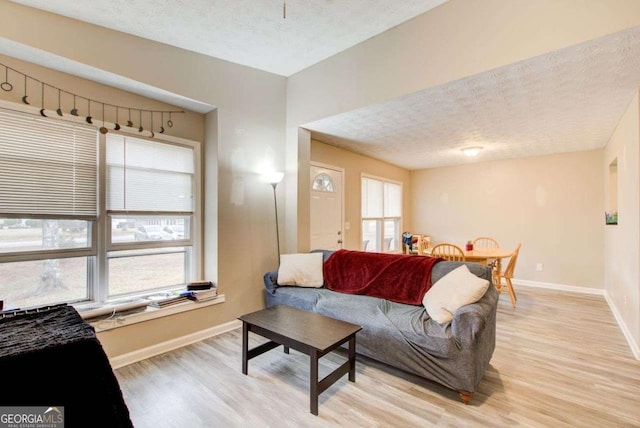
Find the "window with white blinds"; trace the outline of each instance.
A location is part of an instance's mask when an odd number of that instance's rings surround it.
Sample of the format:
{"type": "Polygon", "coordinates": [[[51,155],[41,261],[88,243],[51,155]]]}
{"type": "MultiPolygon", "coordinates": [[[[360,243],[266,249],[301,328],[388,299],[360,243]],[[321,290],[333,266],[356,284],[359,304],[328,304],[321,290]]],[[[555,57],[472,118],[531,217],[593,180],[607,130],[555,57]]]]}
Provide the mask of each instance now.
{"type": "Polygon", "coordinates": [[[194,154],[192,148],[109,134],[107,138],[107,210],[114,211],[193,212],[194,167],[194,154]]]}
{"type": "Polygon", "coordinates": [[[97,214],[97,138],[95,129],[45,118],[36,118],[32,116],[0,110],[0,214],[23,214],[27,216],[40,215],[70,218],[79,217],[94,220],[97,214]]]}
{"type": "Polygon", "coordinates": [[[399,243],[400,227],[402,219],[402,184],[366,177],[361,178],[361,219],[362,250],[374,252],[397,252],[400,248],[399,243]]]}
{"type": "Polygon", "coordinates": [[[194,195],[196,166],[194,146],[179,145],[109,133],[106,137],[106,211],[109,228],[106,266],[109,285],[106,291],[109,299],[131,294],[178,287],[185,284],[193,276],[194,256],[194,222],[196,217],[194,195]]]}
{"type": "Polygon", "coordinates": [[[65,302],[103,302],[183,288],[188,281],[200,276],[200,219],[198,195],[200,180],[199,160],[200,144],[186,140],[178,143],[130,137],[112,132],[101,134],[96,128],[62,120],[0,109],[0,296],[8,307],[28,307],[65,302]]]}

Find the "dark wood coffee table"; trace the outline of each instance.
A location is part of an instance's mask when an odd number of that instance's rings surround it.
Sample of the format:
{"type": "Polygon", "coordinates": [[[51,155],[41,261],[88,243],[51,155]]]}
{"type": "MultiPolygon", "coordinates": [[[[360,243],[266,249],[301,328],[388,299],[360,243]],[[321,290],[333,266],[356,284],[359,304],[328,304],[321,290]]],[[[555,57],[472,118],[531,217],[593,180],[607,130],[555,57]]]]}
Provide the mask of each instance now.
{"type": "Polygon", "coordinates": [[[363,328],[357,325],[330,318],[325,316],[283,305],[273,307],[244,315],[238,318],[243,322],[243,340],[242,371],[245,376],[248,372],[248,360],[264,353],[280,345],[284,345],[284,352],[288,354],[291,348],[310,356],[310,412],[318,416],[318,396],[345,374],[349,373],[348,380],[355,383],[355,361],[356,333],[363,328]],[[318,381],[318,359],[349,341],[348,360],[322,380],[318,381]],[[252,349],[248,349],[248,335],[249,331],[271,340],[252,349]]]}

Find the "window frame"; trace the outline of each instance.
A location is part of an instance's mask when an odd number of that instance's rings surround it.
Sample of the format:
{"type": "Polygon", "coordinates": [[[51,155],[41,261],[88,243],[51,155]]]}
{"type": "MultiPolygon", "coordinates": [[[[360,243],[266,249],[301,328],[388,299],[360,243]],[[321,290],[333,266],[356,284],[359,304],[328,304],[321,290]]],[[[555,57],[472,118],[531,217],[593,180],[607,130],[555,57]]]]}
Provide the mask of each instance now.
{"type": "Polygon", "coordinates": [[[380,233],[377,233],[376,239],[377,243],[377,247],[381,249],[380,252],[387,253],[401,253],[401,230],[403,230],[403,213],[404,215],[403,202],[404,197],[403,190],[403,182],[394,180],[384,177],[361,173],[360,188],[360,242],[364,242],[364,221],[375,221],[380,223],[380,233]],[[382,198],[382,216],[375,216],[367,217],[363,216],[363,207],[362,203],[363,187],[363,180],[366,179],[377,181],[381,183],[383,191],[382,198]],[[385,199],[384,194],[384,183],[388,184],[397,185],[400,187],[400,216],[384,216],[384,203],[385,199]],[[398,220],[398,236],[392,237],[397,241],[396,249],[391,251],[386,251],[384,244],[384,224],[386,220],[398,220]]]}
{"type": "MultiPolygon", "coordinates": [[[[185,282],[201,276],[202,270],[202,246],[201,242],[202,220],[202,197],[201,146],[199,142],[166,135],[160,137],[156,133],[154,138],[121,132],[109,131],[115,134],[132,138],[189,148],[193,151],[193,212],[114,210],[107,210],[107,135],[100,134],[99,145],[99,182],[101,186],[99,193],[99,200],[98,233],[104,237],[98,248],[97,267],[97,284],[106,284],[96,289],[96,295],[95,303],[104,303],[134,296],[142,296],[154,294],[166,290],[181,288],[174,286],[159,287],[152,290],[109,296],[109,280],[108,263],[110,258],[120,258],[121,256],[109,257],[109,253],[121,251],[181,247],[185,247],[185,282]],[[130,216],[191,216],[191,224],[190,237],[186,239],[167,241],[162,241],[119,243],[112,243],[112,220],[113,215],[130,216]]],[[[170,254],[176,251],[167,250],[170,254]]]]}
{"type": "MultiPolygon", "coordinates": [[[[20,213],[0,213],[0,218],[15,219],[56,220],[82,220],[88,222],[88,246],[79,248],[58,248],[0,253],[0,263],[8,263],[83,257],[87,259],[86,299],[77,299],[56,303],[64,303],[96,306],[116,302],[125,298],[155,294],[168,288],[163,287],[125,295],[108,296],[108,252],[121,250],[170,247],[183,247],[189,255],[189,261],[185,263],[185,281],[201,277],[202,271],[202,146],[200,142],[167,135],[155,134],[154,138],[127,132],[120,132],[110,129],[109,133],[118,134],[128,137],[164,144],[176,145],[188,148],[193,151],[193,212],[140,212],[118,211],[117,214],[130,215],[151,215],[190,216],[190,235],[188,239],[173,240],[165,242],[135,243],[120,245],[111,243],[111,213],[106,210],[107,177],[106,150],[107,136],[99,132],[99,126],[88,125],[81,121],[70,118],[61,119],[50,117],[53,122],[69,122],[76,126],[87,128],[96,133],[96,171],[97,191],[96,216],[78,215],[28,214],[20,213]]],[[[24,108],[14,109],[1,103],[0,108],[14,114],[21,114],[36,119],[40,118],[37,114],[24,108]]]]}

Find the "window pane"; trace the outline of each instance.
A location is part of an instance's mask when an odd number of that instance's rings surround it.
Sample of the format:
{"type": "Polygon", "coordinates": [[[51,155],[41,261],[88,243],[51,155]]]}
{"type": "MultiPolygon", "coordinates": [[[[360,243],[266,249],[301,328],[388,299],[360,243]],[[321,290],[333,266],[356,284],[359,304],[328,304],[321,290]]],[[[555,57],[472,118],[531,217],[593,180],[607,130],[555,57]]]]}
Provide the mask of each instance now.
{"type": "Polygon", "coordinates": [[[0,218],[0,253],[34,251],[82,248],[89,248],[91,244],[91,222],[79,220],[51,220],[17,219],[0,218]]]}
{"type": "Polygon", "coordinates": [[[397,251],[399,247],[399,219],[385,219],[384,224],[384,251],[387,252],[397,251]]]}
{"type": "Polygon", "coordinates": [[[146,250],[116,251],[108,253],[109,297],[134,293],[175,286],[183,286],[186,282],[186,264],[190,247],[179,247],[175,248],[165,248],[157,250],[146,250]]]}
{"type": "Polygon", "coordinates": [[[383,217],[383,183],[380,181],[367,178],[362,178],[362,217],[383,217]]]}
{"type": "Polygon", "coordinates": [[[389,183],[384,183],[384,217],[400,217],[402,214],[402,201],[401,186],[397,184],[389,183]]]}
{"type": "Polygon", "coordinates": [[[381,222],[378,220],[362,220],[362,235],[363,239],[362,246],[362,250],[370,252],[380,252],[379,238],[380,234],[379,226],[381,222]]]}
{"type": "Polygon", "coordinates": [[[151,242],[190,239],[190,216],[127,216],[111,215],[111,237],[112,243],[151,242]]]}
{"type": "Polygon", "coordinates": [[[56,259],[20,262],[0,263],[0,299],[4,300],[6,309],[31,307],[87,299],[88,257],[56,259]]]}

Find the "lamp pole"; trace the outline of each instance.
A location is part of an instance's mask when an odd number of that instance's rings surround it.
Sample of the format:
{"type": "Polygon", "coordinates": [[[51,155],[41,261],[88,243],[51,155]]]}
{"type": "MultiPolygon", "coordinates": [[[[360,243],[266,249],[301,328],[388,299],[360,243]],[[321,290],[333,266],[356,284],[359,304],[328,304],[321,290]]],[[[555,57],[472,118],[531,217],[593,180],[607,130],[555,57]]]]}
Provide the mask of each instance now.
{"type": "Polygon", "coordinates": [[[278,212],[277,205],[276,188],[278,183],[276,182],[272,182],[274,183],[270,183],[273,188],[274,201],[275,213],[276,231],[277,237],[278,262],[278,266],[280,266],[280,250],[279,233],[278,212]]]}
{"type": "Polygon", "coordinates": [[[284,177],[284,172],[278,172],[275,171],[271,172],[263,173],[262,178],[263,180],[271,185],[273,189],[274,204],[275,210],[276,231],[277,239],[278,261],[278,266],[280,266],[281,257],[280,248],[279,228],[278,217],[277,199],[276,192],[276,188],[278,184],[284,177]]]}

